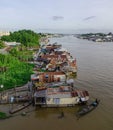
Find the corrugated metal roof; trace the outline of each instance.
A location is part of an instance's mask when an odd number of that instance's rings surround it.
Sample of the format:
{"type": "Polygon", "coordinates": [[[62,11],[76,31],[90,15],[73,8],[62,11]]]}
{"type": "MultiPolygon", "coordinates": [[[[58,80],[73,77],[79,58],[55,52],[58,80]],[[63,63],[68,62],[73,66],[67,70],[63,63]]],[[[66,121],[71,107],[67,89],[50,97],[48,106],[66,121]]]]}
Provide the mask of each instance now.
{"type": "Polygon", "coordinates": [[[39,91],[36,91],[34,95],[34,97],[47,97],[47,90],[43,90],[39,91]]]}
{"type": "Polygon", "coordinates": [[[67,93],[62,93],[64,92],[60,93],[54,94],[56,93],[52,94],[47,94],[47,98],[71,98],[72,96],[71,97],[71,92],[67,93]]]}

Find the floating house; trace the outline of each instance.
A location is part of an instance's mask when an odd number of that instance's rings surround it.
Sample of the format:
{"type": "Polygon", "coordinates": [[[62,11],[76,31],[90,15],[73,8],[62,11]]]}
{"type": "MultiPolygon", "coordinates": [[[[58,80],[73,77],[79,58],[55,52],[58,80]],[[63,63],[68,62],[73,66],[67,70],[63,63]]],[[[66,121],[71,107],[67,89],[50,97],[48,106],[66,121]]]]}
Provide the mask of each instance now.
{"type": "Polygon", "coordinates": [[[47,83],[56,82],[65,82],[66,81],[66,77],[65,73],[61,72],[43,72],[45,73],[41,73],[36,75],[36,74],[31,76],[31,80],[34,81],[47,83]]]}
{"type": "Polygon", "coordinates": [[[47,87],[39,88],[38,88],[34,95],[34,97],[35,105],[43,107],[62,107],[75,106],[76,104],[88,102],[86,101],[89,99],[89,95],[87,91],[83,90],[84,91],[80,90],[72,90],[74,89],[70,86],[61,86],[57,87],[53,86],[54,87],[45,88],[47,87]]]}
{"type": "Polygon", "coordinates": [[[35,53],[35,57],[34,55],[35,59],[37,59],[37,64],[38,68],[42,68],[48,71],[62,71],[66,73],[68,76],[71,73],[76,73],[77,71],[76,59],[74,59],[71,55],[66,49],[61,47],[61,45],[54,43],[56,44],[49,44],[41,47],[37,55],[37,58],[35,53]]]}
{"type": "Polygon", "coordinates": [[[38,68],[45,70],[45,72],[37,72],[37,74],[31,76],[31,80],[33,81],[35,85],[34,100],[35,105],[37,105],[43,107],[58,107],[71,106],[75,106],[76,104],[83,103],[87,102],[89,99],[89,93],[85,90],[74,89],[74,80],[69,78],[68,75],[73,73],[76,74],[77,70],[76,59],[74,59],[71,55],[66,49],[60,47],[62,46],[55,43],[56,44],[53,44],[43,45],[40,49],[37,55],[37,64],[38,68]],[[55,84],[57,83],[58,85],[55,84]]]}

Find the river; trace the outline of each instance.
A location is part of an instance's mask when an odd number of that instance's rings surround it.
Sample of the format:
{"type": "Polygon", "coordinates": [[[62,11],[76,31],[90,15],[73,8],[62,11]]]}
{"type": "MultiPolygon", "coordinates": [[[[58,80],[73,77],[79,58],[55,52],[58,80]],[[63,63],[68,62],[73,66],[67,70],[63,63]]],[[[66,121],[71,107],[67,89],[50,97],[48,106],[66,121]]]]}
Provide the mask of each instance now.
{"type": "Polygon", "coordinates": [[[2,121],[0,121],[0,130],[32,130],[101,130],[112,130],[113,128],[113,96],[113,43],[98,43],[90,41],[78,39],[76,37],[70,36],[64,36],[66,37],[58,38],[51,38],[50,41],[52,43],[57,42],[60,44],[69,51],[72,55],[72,56],[76,58],[78,68],[77,77],[75,80],[75,86],[79,88],[88,90],[90,95],[90,99],[94,100],[96,98],[100,99],[100,103],[99,105],[95,110],[88,114],[78,120],[77,119],[75,115],[78,108],[79,107],[71,108],[48,108],[38,109],[28,114],[24,117],[20,116],[18,116],[2,121]],[[58,117],[63,110],[64,114],[64,118],[60,119],[58,117]]]}

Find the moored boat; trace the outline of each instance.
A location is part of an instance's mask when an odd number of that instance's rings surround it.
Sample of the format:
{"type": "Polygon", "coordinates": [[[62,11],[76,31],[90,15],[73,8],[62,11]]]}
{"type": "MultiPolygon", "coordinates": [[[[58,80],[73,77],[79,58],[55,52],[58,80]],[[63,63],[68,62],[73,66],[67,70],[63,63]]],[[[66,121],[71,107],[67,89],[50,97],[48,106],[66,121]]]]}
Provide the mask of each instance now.
{"type": "Polygon", "coordinates": [[[24,109],[32,104],[31,102],[26,102],[26,103],[18,105],[10,110],[9,111],[10,114],[13,114],[20,111],[24,109]]]}
{"type": "Polygon", "coordinates": [[[90,104],[85,106],[80,110],[78,111],[76,115],[78,118],[82,116],[87,114],[92,111],[98,106],[100,101],[96,99],[95,101],[94,101],[90,104]]]}

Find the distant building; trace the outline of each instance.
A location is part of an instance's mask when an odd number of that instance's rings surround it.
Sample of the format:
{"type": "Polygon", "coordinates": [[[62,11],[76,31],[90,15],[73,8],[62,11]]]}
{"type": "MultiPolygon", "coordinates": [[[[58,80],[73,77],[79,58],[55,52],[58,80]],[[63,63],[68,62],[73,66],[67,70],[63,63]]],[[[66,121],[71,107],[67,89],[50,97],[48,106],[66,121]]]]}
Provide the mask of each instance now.
{"type": "Polygon", "coordinates": [[[102,42],[102,39],[100,38],[98,38],[94,41],[98,42],[102,42]]]}
{"type": "Polygon", "coordinates": [[[4,42],[6,46],[13,46],[20,45],[22,43],[14,42],[4,42]]]}
{"type": "Polygon", "coordinates": [[[10,35],[10,32],[8,31],[0,31],[0,38],[2,36],[6,36],[10,35]]]}

